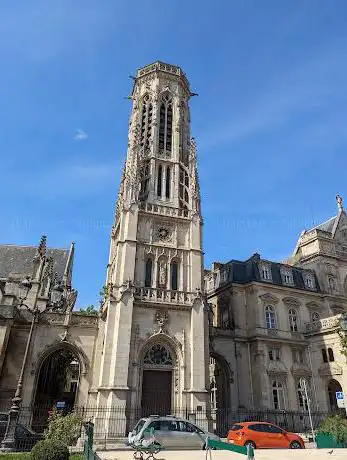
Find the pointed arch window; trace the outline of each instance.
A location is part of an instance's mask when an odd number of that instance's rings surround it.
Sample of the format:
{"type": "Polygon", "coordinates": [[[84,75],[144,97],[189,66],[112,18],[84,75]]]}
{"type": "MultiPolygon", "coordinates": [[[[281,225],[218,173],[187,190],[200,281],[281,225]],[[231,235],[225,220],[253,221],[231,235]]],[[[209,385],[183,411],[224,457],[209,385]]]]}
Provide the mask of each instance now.
{"type": "Polygon", "coordinates": [[[149,190],[150,170],[150,161],[145,159],[140,167],[140,189],[139,198],[141,201],[145,201],[147,199],[149,190]]]}
{"type": "Polygon", "coordinates": [[[177,261],[173,261],[171,264],[171,289],[174,290],[178,290],[178,263],[177,261]]]}
{"type": "Polygon", "coordinates": [[[148,257],[146,261],[145,268],[145,287],[152,287],[152,283],[153,267],[153,261],[151,257],[148,257]]]}
{"type": "Polygon", "coordinates": [[[162,196],[162,169],[163,171],[162,165],[160,165],[158,166],[157,183],[157,196],[160,197],[162,196]]]}
{"type": "Polygon", "coordinates": [[[189,203],[189,184],[190,184],[188,171],[184,168],[185,167],[180,166],[179,175],[179,201],[180,207],[184,209],[188,209],[189,203]]]}
{"type": "Polygon", "coordinates": [[[170,95],[166,93],[162,96],[162,100],[160,106],[159,136],[159,149],[164,156],[170,157],[172,148],[172,126],[173,118],[172,103],[172,99],[170,95]]]}
{"type": "Polygon", "coordinates": [[[294,308],[290,308],[289,311],[289,318],[290,330],[293,332],[297,332],[298,330],[298,318],[296,310],[294,308]]]}
{"type": "Polygon", "coordinates": [[[167,166],[166,171],[166,198],[170,199],[171,179],[171,171],[170,166],[167,166]]]}
{"type": "Polygon", "coordinates": [[[141,134],[140,136],[141,140],[140,142],[142,147],[146,150],[148,150],[150,146],[151,134],[152,129],[153,107],[148,94],[143,97],[142,104],[141,127],[141,134]]]}

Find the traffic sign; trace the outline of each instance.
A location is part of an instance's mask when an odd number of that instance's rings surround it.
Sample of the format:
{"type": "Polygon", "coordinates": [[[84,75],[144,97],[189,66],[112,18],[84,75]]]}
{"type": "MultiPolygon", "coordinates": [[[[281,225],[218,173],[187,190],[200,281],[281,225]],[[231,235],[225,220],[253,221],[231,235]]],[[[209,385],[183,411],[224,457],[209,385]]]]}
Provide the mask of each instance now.
{"type": "Polygon", "coordinates": [[[338,408],[344,408],[345,406],[344,400],[344,396],[343,392],[339,391],[337,393],[336,391],[336,396],[337,404],[338,408]]]}

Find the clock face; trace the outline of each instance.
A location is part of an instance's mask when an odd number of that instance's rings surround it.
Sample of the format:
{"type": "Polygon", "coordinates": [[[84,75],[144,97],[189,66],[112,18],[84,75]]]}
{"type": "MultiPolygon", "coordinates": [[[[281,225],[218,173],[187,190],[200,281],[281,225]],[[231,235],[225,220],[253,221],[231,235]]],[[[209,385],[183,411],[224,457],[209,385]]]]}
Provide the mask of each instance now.
{"type": "Polygon", "coordinates": [[[162,240],[167,240],[170,234],[170,233],[168,229],[164,227],[159,227],[157,231],[157,233],[158,237],[162,240]]]}

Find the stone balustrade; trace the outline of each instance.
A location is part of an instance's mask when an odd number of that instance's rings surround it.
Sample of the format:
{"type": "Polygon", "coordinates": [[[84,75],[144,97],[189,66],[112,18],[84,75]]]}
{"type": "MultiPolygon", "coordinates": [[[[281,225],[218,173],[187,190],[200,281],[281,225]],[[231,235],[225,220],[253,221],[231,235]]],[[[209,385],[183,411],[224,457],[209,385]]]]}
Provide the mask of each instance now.
{"type": "Polygon", "coordinates": [[[309,334],[323,331],[329,329],[335,328],[339,326],[340,324],[341,319],[342,315],[340,314],[334,316],[322,319],[319,320],[314,322],[308,323],[305,324],[305,334],[309,334]]]}
{"type": "Polygon", "coordinates": [[[150,203],[144,202],[140,204],[140,210],[160,215],[172,217],[184,218],[186,219],[190,218],[190,214],[189,210],[175,208],[163,205],[152,204],[150,203]]]}
{"type": "Polygon", "coordinates": [[[135,298],[144,302],[162,303],[169,304],[191,305],[196,294],[187,292],[162,289],[158,288],[141,287],[135,289],[135,298]]]}

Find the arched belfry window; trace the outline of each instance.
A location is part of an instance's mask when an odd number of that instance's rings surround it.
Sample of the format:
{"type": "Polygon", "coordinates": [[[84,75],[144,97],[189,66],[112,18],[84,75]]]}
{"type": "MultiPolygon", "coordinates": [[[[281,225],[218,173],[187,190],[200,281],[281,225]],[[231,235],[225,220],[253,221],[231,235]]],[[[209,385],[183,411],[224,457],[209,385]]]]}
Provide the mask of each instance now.
{"type": "Polygon", "coordinates": [[[174,290],[178,290],[178,262],[176,261],[172,261],[171,264],[171,289],[174,290]]]}
{"type": "Polygon", "coordinates": [[[166,171],[166,192],[165,194],[168,199],[170,198],[171,180],[171,171],[170,166],[167,166],[166,171]]]}
{"type": "Polygon", "coordinates": [[[189,127],[188,114],[187,116],[188,109],[186,105],[182,102],[181,111],[181,118],[180,141],[180,150],[179,154],[180,162],[184,164],[187,168],[189,164],[189,148],[190,138],[189,127]]]}
{"type": "Polygon", "coordinates": [[[160,165],[158,166],[157,181],[157,196],[160,197],[162,196],[162,177],[163,169],[162,165],[160,165]]]}
{"type": "Polygon", "coordinates": [[[145,150],[149,149],[150,145],[151,134],[152,126],[153,111],[153,107],[148,94],[146,94],[143,99],[142,102],[141,128],[141,145],[145,150]]]}
{"type": "Polygon", "coordinates": [[[172,144],[172,126],[173,120],[172,99],[169,94],[165,93],[162,97],[160,105],[160,110],[159,133],[159,150],[162,155],[169,157],[171,156],[172,144]]]}
{"type": "Polygon", "coordinates": [[[146,261],[145,268],[145,287],[152,287],[152,283],[153,265],[153,261],[151,257],[148,257],[146,261]]]}
{"type": "Polygon", "coordinates": [[[187,170],[184,167],[180,166],[179,173],[179,201],[180,207],[184,209],[188,209],[189,203],[189,174],[187,170]]]}
{"type": "Polygon", "coordinates": [[[140,188],[139,199],[142,201],[146,200],[148,196],[149,189],[150,171],[150,161],[146,159],[142,163],[140,167],[140,188]]]}

